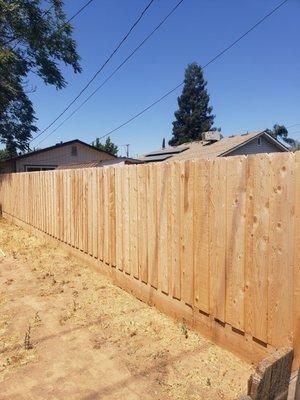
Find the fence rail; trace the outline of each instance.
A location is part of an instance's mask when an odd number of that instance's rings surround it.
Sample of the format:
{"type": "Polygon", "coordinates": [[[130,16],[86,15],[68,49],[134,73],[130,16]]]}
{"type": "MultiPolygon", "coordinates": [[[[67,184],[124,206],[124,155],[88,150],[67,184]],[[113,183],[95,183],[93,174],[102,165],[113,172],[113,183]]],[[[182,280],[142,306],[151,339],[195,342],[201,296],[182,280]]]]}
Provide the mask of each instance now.
{"type": "Polygon", "coordinates": [[[87,254],[102,271],[114,277],[118,284],[144,300],[156,305],[165,312],[182,319],[213,339],[253,361],[275,348],[295,345],[300,334],[300,152],[292,153],[221,158],[191,161],[117,167],[12,174],[0,176],[0,204],[3,214],[49,235],[87,254]]]}

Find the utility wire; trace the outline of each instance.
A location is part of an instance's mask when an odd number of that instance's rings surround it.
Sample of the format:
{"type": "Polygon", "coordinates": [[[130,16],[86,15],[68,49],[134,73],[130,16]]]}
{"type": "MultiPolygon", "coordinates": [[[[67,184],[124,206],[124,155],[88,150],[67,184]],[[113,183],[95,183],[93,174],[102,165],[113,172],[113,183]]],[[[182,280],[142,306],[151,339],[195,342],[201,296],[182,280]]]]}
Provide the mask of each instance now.
{"type": "Polygon", "coordinates": [[[65,113],[77,100],[85,91],[91,84],[101,72],[104,68],[109,62],[122,45],[127,39],[137,25],[143,17],[154,1],[155,0],[150,0],[150,1],[147,5],[143,10],[137,19],[126,34],[121,40],[109,56],[88,82],[79,93],[65,108],[53,121],[34,138],[31,141],[35,140],[50,128],[61,116],[65,114],[65,113]]]}
{"type": "MultiPolygon", "coordinates": [[[[285,4],[289,1],[288,0],[284,0],[263,17],[255,24],[243,34],[239,38],[233,42],[209,61],[208,63],[203,66],[203,70],[205,68],[215,61],[227,52],[245,37],[257,27],[261,24],[285,4]]],[[[167,92],[155,101],[120,125],[113,129],[107,132],[107,133],[100,137],[100,140],[108,136],[117,131],[137,118],[159,103],[168,96],[174,92],[185,83],[183,81],[176,86],[172,89],[167,92]]]]}
{"type": "Polygon", "coordinates": [[[35,146],[37,147],[50,136],[54,133],[66,122],[86,104],[104,85],[123,67],[133,56],[148,40],[152,37],[154,33],[160,29],[161,27],[180,5],[184,0],[180,0],[162,20],[145,38],[124,60],[103,82],[103,83],[96,88],[79,106],[52,131],[35,146]]]}
{"type": "Polygon", "coordinates": [[[87,7],[95,0],[90,0],[82,6],[74,15],[67,20],[67,22],[62,25],[59,29],[59,31],[67,24],[71,22],[74,19],[87,7]]]}

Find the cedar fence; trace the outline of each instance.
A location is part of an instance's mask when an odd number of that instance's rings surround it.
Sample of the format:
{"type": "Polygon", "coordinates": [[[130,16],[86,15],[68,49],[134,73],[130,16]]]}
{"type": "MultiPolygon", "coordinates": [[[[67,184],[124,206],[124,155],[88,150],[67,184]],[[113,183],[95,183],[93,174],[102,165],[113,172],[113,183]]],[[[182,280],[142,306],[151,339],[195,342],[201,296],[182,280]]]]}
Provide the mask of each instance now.
{"type": "Polygon", "coordinates": [[[249,361],[257,362],[276,348],[293,346],[298,352],[300,336],[300,152],[236,157],[130,166],[11,174],[0,176],[0,206],[5,217],[35,233],[41,232],[64,243],[66,248],[110,277],[121,287],[172,316],[195,328],[215,342],[237,353],[249,361]]]}

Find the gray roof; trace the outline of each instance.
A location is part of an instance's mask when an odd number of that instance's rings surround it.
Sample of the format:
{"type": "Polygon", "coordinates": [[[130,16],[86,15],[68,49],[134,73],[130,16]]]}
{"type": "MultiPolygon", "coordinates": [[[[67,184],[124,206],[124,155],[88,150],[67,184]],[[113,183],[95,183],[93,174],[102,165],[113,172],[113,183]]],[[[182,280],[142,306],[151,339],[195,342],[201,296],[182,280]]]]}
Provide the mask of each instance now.
{"type": "Polygon", "coordinates": [[[140,161],[144,162],[144,163],[156,161],[163,161],[173,156],[173,154],[164,154],[158,155],[155,154],[151,156],[150,154],[148,157],[148,155],[142,158],[140,158],[140,161]]]}
{"type": "Polygon", "coordinates": [[[169,147],[156,150],[146,154],[145,157],[154,156],[154,155],[169,154],[175,154],[180,153],[188,149],[190,147],[188,146],[182,146],[180,147],[169,147]]]}
{"type": "Polygon", "coordinates": [[[170,146],[170,147],[151,152],[146,154],[139,159],[144,162],[159,161],[163,161],[166,159],[171,158],[175,160],[200,159],[205,159],[228,155],[234,150],[246,144],[255,138],[263,135],[277,147],[281,151],[290,151],[283,144],[264,131],[259,131],[255,132],[248,132],[244,134],[234,135],[225,137],[211,144],[206,141],[189,142],[175,147],[170,146]],[[167,158],[157,158],[165,156],[167,158]]]}

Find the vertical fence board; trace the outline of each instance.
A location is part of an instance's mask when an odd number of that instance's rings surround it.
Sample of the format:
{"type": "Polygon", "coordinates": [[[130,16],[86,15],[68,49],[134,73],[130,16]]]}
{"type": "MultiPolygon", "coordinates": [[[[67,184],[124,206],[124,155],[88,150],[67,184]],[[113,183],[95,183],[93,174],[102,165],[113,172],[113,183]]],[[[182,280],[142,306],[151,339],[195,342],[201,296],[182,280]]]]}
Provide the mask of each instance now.
{"type": "Polygon", "coordinates": [[[181,249],[182,253],[181,257],[182,259],[181,279],[182,299],[187,305],[193,306],[194,294],[193,269],[193,210],[194,200],[193,196],[194,172],[194,162],[188,161],[183,163],[182,178],[182,187],[183,199],[181,211],[182,225],[182,245],[181,249]]]}
{"type": "Polygon", "coordinates": [[[182,222],[181,217],[181,173],[182,163],[176,162],[171,163],[170,194],[170,220],[171,230],[170,234],[171,236],[170,240],[171,256],[171,280],[172,296],[178,300],[181,300],[181,253],[180,249],[181,245],[180,243],[181,239],[181,226],[182,222]]]}
{"type": "Polygon", "coordinates": [[[83,171],[79,169],[77,172],[78,176],[77,175],[78,183],[78,245],[80,250],[83,251],[84,247],[84,235],[83,222],[84,224],[83,215],[83,208],[84,190],[83,175],[83,171]]]}
{"type": "Polygon", "coordinates": [[[247,162],[247,188],[246,231],[245,262],[245,331],[252,334],[258,339],[266,343],[267,339],[268,280],[269,248],[269,216],[270,194],[270,165],[268,156],[263,155],[257,157],[249,156],[247,162]]]}
{"type": "Polygon", "coordinates": [[[130,267],[132,275],[136,278],[140,277],[139,276],[138,259],[138,225],[137,227],[138,217],[137,213],[138,211],[137,182],[137,172],[136,165],[132,165],[131,167],[128,167],[129,177],[129,197],[130,209],[129,213],[130,217],[129,219],[130,229],[129,227],[130,233],[130,267]]]}
{"type": "Polygon", "coordinates": [[[293,328],[294,338],[293,342],[295,354],[295,362],[294,369],[300,368],[300,199],[300,151],[295,152],[295,193],[294,197],[295,205],[295,232],[293,244],[294,246],[293,252],[294,266],[294,283],[293,292],[294,296],[293,309],[293,328]]]}
{"type": "Polygon", "coordinates": [[[236,328],[244,331],[244,268],[245,254],[244,250],[245,238],[246,195],[246,157],[232,157],[227,160],[227,210],[226,233],[227,238],[226,255],[226,321],[236,328]]]}
{"type": "Polygon", "coordinates": [[[116,264],[119,270],[123,271],[123,222],[122,211],[123,213],[122,204],[122,171],[121,167],[115,168],[115,179],[116,201],[116,264]]]}
{"type": "Polygon", "coordinates": [[[292,197],[292,172],[294,165],[292,155],[288,154],[279,155],[273,154],[270,157],[271,176],[270,217],[270,254],[269,275],[268,298],[268,342],[277,347],[282,346],[289,342],[290,338],[289,336],[292,329],[291,301],[292,281],[292,272],[289,253],[290,250],[289,243],[290,238],[288,234],[291,221],[291,204],[290,200],[292,197]]]}
{"type": "Polygon", "coordinates": [[[88,239],[89,233],[88,235],[89,230],[88,219],[88,210],[89,206],[88,201],[88,185],[89,175],[89,171],[88,169],[84,171],[83,172],[83,201],[82,205],[83,209],[82,208],[83,236],[83,251],[88,254],[88,239]]]}
{"type": "Polygon", "coordinates": [[[92,179],[93,170],[89,168],[90,169],[86,170],[86,174],[88,178],[87,185],[87,222],[88,220],[87,227],[87,242],[88,240],[87,248],[88,254],[93,255],[93,230],[94,232],[93,225],[93,177],[92,179]]]}
{"type": "Polygon", "coordinates": [[[194,191],[194,262],[194,303],[197,308],[207,313],[210,311],[209,306],[210,302],[209,295],[210,291],[209,250],[209,226],[210,222],[209,215],[209,162],[207,161],[195,162],[194,191]]]}
{"type": "Polygon", "coordinates": [[[130,188],[129,173],[129,167],[123,167],[122,173],[123,183],[122,181],[123,187],[123,251],[124,269],[127,274],[130,274],[131,271],[130,266],[130,213],[129,192],[130,188]]]}
{"type": "Polygon", "coordinates": [[[104,260],[108,265],[110,262],[110,249],[109,245],[110,231],[110,224],[109,203],[109,188],[110,184],[109,179],[109,172],[107,168],[105,168],[103,177],[104,181],[103,180],[104,196],[103,208],[104,218],[104,227],[103,231],[104,237],[104,260]]]}
{"type": "Polygon", "coordinates": [[[168,239],[168,197],[169,175],[169,167],[167,163],[163,164],[159,164],[157,167],[157,223],[158,231],[157,229],[158,255],[157,263],[158,273],[158,286],[159,290],[168,295],[169,290],[168,259],[168,250],[169,246],[168,239]]]}
{"type": "Polygon", "coordinates": [[[97,206],[98,198],[98,194],[97,173],[97,168],[93,168],[92,173],[92,226],[92,231],[93,251],[92,255],[96,258],[98,258],[98,210],[97,206]]]}
{"type": "Polygon", "coordinates": [[[112,266],[116,266],[116,205],[115,200],[116,202],[115,195],[115,169],[110,167],[109,172],[109,207],[110,229],[110,236],[109,240],[110,252],[110,262],[112,266]]]}
{"type": "Polygon", "coordinates": [[[137,165],[137,175],[138,181],[137,185],[138,195],[138,246],[139,244],[138,253],[139,278],[145,283],[148,283],[148,264],[147,241],[147,174],[148,168],[141,165],[137,165]]]}
{"type": "Polygon", "coordinates": [[[210,312],[219,320],[225,323],[225,279],[226,275],[225,260],[226,238],[226,167],[227,159],[214,159],[210,164],[210,248],[210,312]]]}
{"type": "Polygon", "coordinates": [[[158,254],[157,231],[157,197],[156,193],[157,189],[157,172],[155,164],[150,164],[148,171],[148,181],[147,202],[147,222],[148,244],[148,254],[149,276],[149,282],[152,287],[157,288],[158,286],[158,273],[157,264],[158,254]]]}
{"type": "Polygon", "coordinates": [[[103,210],[104,200],[104,178],[103,169],[98,168],[97,173],[98,195],[97,201],[97,205],[98,227],[98,256],[101,261],[105,260],[104,259],[104,214],[103,210]]]}

